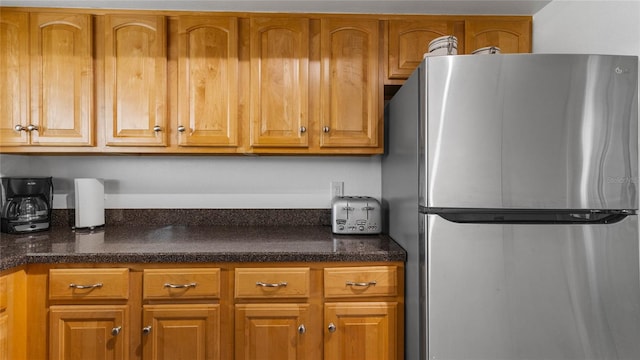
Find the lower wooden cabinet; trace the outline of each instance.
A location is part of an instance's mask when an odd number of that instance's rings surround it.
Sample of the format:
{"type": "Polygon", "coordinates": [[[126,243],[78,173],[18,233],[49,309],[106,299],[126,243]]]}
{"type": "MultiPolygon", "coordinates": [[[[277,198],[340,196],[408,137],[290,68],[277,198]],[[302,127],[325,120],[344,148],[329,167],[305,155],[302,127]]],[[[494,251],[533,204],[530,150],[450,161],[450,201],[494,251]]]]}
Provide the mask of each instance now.
{"type": "Polygon", "coordinates": [[[9,329],[9,317],[7,313],[3,311],[4,312],[0,312],[0,360],[9,360],[9,339],[8,335],[9,329]]]}
{"type": "Polygon", "coordinates": [[[291,360],[314,359],[318,358],[318,354],[311,351],[309,337],[314,336],[314,332],[308,333],[307,329],[310,325],[309,304],[242,304],[235,307],[235,360],[261,359],[266,360],[291,360]]]}
{"type": "Polygon", "coordinates": [[[27,315],[25,283],[26,281],[26,275],[23,269],[9,272],[4,275],[0,274],[0,360],[26,359],[27,333],[26,335],[27,325],[25,319],[27,315]]]}
{"type": "Polygon", "coordinates": [[[0,279],[0,360],[9,360],[9,339],[8,335],[9,331],[9,317],[7,309],[8,296],[7,295],[7,277],[3,276],[0,279]]]}
{"type": "Polygon", "coordinates": [[[220,360],[220,317],[219,304],[180,304],[176,305],[164,304],[162,305],[143,305],[143,326],[142,330],[143,338],[142,354],[144,360],[220,360]]]}
{"type": "Polygon", "coordinates": [[[397,319],[398,314],[397,303],[393,302],[356,302],[354,303],[330,303],[325,305],[324,316],[326,326],[324,342],[324,358],[334,360],[388,360],[397,359],[398,344],[397,333],[398,324],[397,319]]]}
{"type": "Polygon", "coordinates": [[[50,311],[50,320],[49,324],[50,334],[50,360],[70,360],[103,359],[108,360],[125,359],[129,347],[128,334],[128,307],[124,305],[70,305],[68,306],[51,306],[50,311]]]}
{"type": "Polygon", "coordinates": [[[0,359],[55,360],[59,359],[152,360],[341,360],[403,360],[404,288],[404,268],[401,262],[359,263],[276,263],[171,264],[32,264],[27,267],[25,277],[30,277],[26,304],[21,320],[16,320],[7,311],[15,300],[4,301],[0,295],[0,359]],[[12,346],[11,329],[19,321],[28,325],[23,329],[29,344],[25,340],[23,353],[5,351],[12,346]]]}
{"type": "Polygon", "coordinates": [[[325,325],[324,340],[324,359],[341,360],[386,360],[401,359],[403,354],[402,343],[398,336],[401,335],[398,309],[402,300],[402,269],[395,266],[348,266],[324,268],[324,321],[325,325]]]}

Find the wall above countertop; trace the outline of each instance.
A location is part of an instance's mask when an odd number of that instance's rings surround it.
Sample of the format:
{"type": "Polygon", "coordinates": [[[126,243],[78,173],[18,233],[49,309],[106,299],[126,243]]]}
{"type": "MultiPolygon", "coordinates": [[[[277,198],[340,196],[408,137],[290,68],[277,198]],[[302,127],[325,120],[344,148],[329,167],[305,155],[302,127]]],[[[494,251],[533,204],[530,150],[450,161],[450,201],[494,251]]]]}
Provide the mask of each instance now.
{"type": "Polygon", "coordinates": [[[0,176],[52,176],[54,180],[54,209],[73,209],[73,179],[85,177],[105,179],[105,209],[137,209],[154,208],[177,209],[185,208],[198,209],[264,208],[271,209],[301,208],[308,209],[329,209],[331,204],[330,191],[330,181],[343,181],[345,195],[365,195],[380,199],[381,193],[381,176],[379,156],[347,157],[268,156],[236,157],[176,156],[43,156],[0,154],[0,176]]]}

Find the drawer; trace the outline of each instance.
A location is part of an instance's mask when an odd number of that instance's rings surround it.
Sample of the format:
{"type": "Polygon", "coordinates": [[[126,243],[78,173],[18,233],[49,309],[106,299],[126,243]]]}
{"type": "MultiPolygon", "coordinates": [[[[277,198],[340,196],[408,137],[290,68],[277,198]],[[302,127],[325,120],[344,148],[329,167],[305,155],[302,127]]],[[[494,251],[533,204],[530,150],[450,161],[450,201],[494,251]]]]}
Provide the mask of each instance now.
{"type": "Polygon", "coordinates": [[[397,276],[397,267],[393,266],[372,266],[370,267],[358,267],[326,268],[324,271],[324,290],[326,298],[361,297],[382,296],[397,296],[398,291],[397,276]]]}
{"type": "Polygon", "coordinates": [[[6,309],[8,300],[7,289],[8,291],[7,284],[7,277],[3,276],[4,277],[0,277],[0,311],[6,309]]]}
{"type": "Polygon", "coordinates": [[[248,299],[257,298],[304,298],[309,297],[310,291],[310,268],[237,268],[235,271],[235,297],[248,299]]]}
{"type": "Polygon", "coordinates": [[[220,269],[216,268],[187,268],[183,269],[145,269],[143,275],[143,298],[146,300],[161,299],[214,299],[220,297],[220,269]]]}
{"type": "Polygon", "coordinates": [[[124,300],[128,299],[129,293],[129,268],[80,268],[78,269],[51,269],[49,272],[49,300],[124,300]]]}

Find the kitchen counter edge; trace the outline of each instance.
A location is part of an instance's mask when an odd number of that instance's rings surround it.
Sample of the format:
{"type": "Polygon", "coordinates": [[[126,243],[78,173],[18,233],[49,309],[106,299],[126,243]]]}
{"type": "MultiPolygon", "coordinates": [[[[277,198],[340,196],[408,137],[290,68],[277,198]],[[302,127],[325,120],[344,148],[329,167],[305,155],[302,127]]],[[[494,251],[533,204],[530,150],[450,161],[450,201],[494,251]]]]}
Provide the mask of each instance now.
{"type": "Polygon", "coordinates": [[[62,227],[54,228],[44,232],[28,234],[1,234],[0,247],[0,272],[28,264],[103,263],[205,263],[230,262],[406,262],[406,251],[387,235],[335,235],[329,226],[173,226],[112,226],[91,230],[74,230],[62,227]]]}

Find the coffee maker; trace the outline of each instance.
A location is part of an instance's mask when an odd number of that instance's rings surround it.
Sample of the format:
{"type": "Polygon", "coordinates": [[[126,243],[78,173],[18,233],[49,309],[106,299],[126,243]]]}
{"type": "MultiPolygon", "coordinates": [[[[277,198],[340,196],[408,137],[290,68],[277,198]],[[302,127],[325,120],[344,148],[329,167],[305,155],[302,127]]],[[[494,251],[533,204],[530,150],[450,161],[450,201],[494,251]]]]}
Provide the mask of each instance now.
{"type": "Polygon", "coordinates": [[[24,233],[47,230],[50,225],[52,209],[53,189],[52,177],[4,177],[0,178],[1,186],[1,194],[0,231],[6,233],[24,233]]]}

